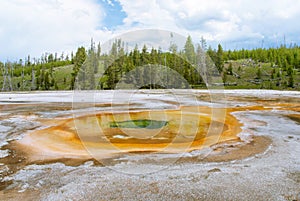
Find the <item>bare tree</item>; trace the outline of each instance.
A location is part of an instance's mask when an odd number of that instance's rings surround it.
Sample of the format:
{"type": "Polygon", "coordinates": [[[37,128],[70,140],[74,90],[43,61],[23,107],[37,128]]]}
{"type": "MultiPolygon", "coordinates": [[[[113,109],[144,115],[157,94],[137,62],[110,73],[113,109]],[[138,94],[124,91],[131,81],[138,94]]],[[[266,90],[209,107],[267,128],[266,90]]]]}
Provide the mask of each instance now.
{"type": "Polygon", "coordinates": [[[3,79],[4,77],[3,82],[2,91],[12,91],[13,89],[12,84],[12,80],[11,78],[13,69],[12,71],[12,64],[8,62],[6,63],[5,63],[2,69],[3,79]]]}

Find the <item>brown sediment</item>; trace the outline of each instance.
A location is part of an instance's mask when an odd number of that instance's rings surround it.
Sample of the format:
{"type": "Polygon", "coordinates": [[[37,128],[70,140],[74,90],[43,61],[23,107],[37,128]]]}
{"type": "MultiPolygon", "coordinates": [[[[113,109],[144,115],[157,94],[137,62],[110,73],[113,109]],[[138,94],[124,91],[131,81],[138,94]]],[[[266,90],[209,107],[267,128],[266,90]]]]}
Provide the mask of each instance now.
{"type": "MultiPolygon", "coordinates": [[[[37,190],[29,189],[21,193],[16,189],[9,189],[11,190],[7,190],[1,191],[0,189],[0,196],[1,200],[9,201],[22,200],[38,200],[42,199],[40,197],[41,192],[37,190]]],[[[12,180],[11,183],[13,183],[12,180]]]]}
{"type": "MultiPolygon", "coordinates": [[[[263,106],[253,106],[229,108],[215,108],[190,106],[182,107],[178,110],[146,111],[132,111],[128,114],[103,112],[101,113],[81,116],[75,119],[62,119],[58,118],[50,119],[36,119],[44,125],[50,127],[40,130],[36,130],[27,134],[20,140],[11,142],[2,148],[11,150],[10,155],[4,158],[0,158],[0,163],[4,164],[9,169],[1,173],[0,178],[10,175],[30,164],[45,164],[59,162],[72,166],[77,166],[82,164],[87,161],[93,161],[95,165],[107,164],[112,165],[118,163],[118,160],[113,160],[125,154],[144,154],[153,152],[166,153],[178,153],[187,152],[200,149],[206,147],[210,147],[214,150],[208,155],[203,158],[202,156],[184,157],[180,158],[177,163],[221,162],[234,160],[238,160],[256,155],[265,151],[271,143],[271,138],[260,136],[253,136],[251,143],[241,142],[237,134],[241,132],[242,123],[230,113],[240,111],[284,109],[298,111],[297,106],[290,104],[266,104],[263,106]],[[139,133],[133,129],[119,128],[111,128],[108,126],[110,121],[122,121],[130,119],[147,119],[151,119],[168,121],[168,125],[160,129],[149,130],[143,129],[139,129],[144,134],[149,136],[149,138],[140,138],[139,133]],[[114,138],[115,135],[134,136],[130,138],[114,138]],[[102,132],[94,130],[100,126],[102,132]],[[182,123],[182,127],[178,126],[182,123]]],[[[12,183],[9,181],[2,181],[0,184],[0,191],[4,189],[12,183]]],[[[299,119],[299,115],[289,115],[290,118],[299,119]]],[[[51,109],[56,108],[52,104],[51,109]]],[[[20,106],[20,108],[25,107],[29,106],[20,106]]],[[[163,160],[159,162],[163,164],[163,160]]]]}
{"type": "MultiPolygon", "coordinates": [[[[74,119],[62,119],[56,118],[52,119],[40,120],[44,125],[48,125],[48,128],[34,131],[25,135],[23,139],[10,143],[9,150],[15,150],[18,154],[25,157],[26,164],[36,163],[41,164],[56,162],[62,162],[68,165],[78,165],[89,160],[109,160],[121,154],[136,152],[135,153],[157,152],[162,153],[179,153],[192,151],[224,142],[228,143],[232,141],[236,142],[240,140],[237,134],[241,132],[242,123],[231,114],[232,112],[239,111],[284,109],[296,111],[300,108],[295,104],[269,103],[271,104],[230,108],[212,108],[200,106],[183,106],[176,110],[144,111],[130,111],[129,113],[115,112],[103,112],[95,114],[81,116],[74,119]],[[137,120],[140,119],[151,119],[169,122],[166,126],[156,129],[110,128],[109,123],[115,121],[137,120]]],[[[253,137],[253,142],[242,146],[238,145],[230,145],[242,151],[230,150],[230,154],[226,151],[209,157],[204,160],[213,161],[236,160],[263,151],[270,142],[265,137],[253,137]]],[[[299,119],[298,115],[291,117],[299,119]]],[[[96,106],[110,106],[102,104],[96,106]]]]}
{"type": "Polygon", "coordinates": [[[27,161],[27,153],[18,146],[17,145],[16,147],[14,142],[11,142],[11,143],[2,147],[1,146],[1,150],[10,150],[10,151],[9,155],[3,158],[0,158],[0,163],[5,165],[8,168],[4,168],[7,170],[2,170],[0,174],[0,192],[12,183],[10,180],[4,181],[1,179],[12,174],[20,170],[25,166],[28,164],[27,161]]]}
{"type": "Polygon", "coordinates": [[[300,114],[290,114],[285,116],[287,116],[287,117],[296,122],[299,124],[300,124],[300,114]]]}
{"type": "Polygon", "coordinates": [[[213,109],[206,107],[183,107],[179,110],[147,111],[141,111],[126,113],[101,113],[94,115],[88,115],[79,117],[75,119],[61,120],[54,119],[56,126],[51,127],[29,133],[22,139],[15,143],[29,155],[28,160],[32,162],[37,161],[46,161],[74,159],[75,160],[89,160],[93,158],[101,159],[110,158],[117,154],[129,152],[146,152],[151,151],[167,153],[176,153],[184,151],[190,151],[204,147],[222,141],[230,139],[237,139],[237,134],[241,131],[239,122],[225,109],[213,109]],[[166,126],[156,129],[138,128],[140,129],[124,128],[110,128],[109,123],[114,121],[137,120],[140,119],[149,119],[162,120],[168,122],[166,126]],[[124,138],[117,137],[122,135],[124,138]]]}
{"type": "Polygon", "coordinates": [[[235,160],[239,160],[257,155],[258,154],[265,152],[271,144],[272,142],[271,138],[264,136],[253,136],[251,142],[247,143],[243,143],[239,144],[237,140],[234,141],[222,142],[216,145],[214,145],[214,151],[202,160],[205,162],[225,162],[235,160]]]}
{"type": "Polygon", "coordinates": [[[256,156],[266,151],[271,144],[272,142],[271,138],[264,136],[253,136],[251,142],[241,142],[239,139],[233,140],[224,141],[211,146],[212,150],[208,155],[203,156],[183,157],[178,160],[177,163],[184,163],[191,162],[189,163],[210,162],[226,162],[236,160],[240,160],[251,157],[256,156]]]}

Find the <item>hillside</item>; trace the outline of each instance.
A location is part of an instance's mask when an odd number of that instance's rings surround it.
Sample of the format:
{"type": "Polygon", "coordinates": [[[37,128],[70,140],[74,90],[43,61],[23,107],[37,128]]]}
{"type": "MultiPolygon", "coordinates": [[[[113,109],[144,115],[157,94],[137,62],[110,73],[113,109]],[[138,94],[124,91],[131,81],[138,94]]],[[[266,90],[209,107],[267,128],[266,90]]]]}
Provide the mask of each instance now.
{"type": "Polygon", "coordinates": [[[74,88],[75,82],[79,83],[81,89],[115,89],[116,85],[123,79],[124,87],[131,84],[145,88],[179,88],[186,87],[187,83],[191,88],[206,88],[206,83],[196,70],[196,66],[205,64],[207,67],[208,76],[214,76],[208,85],[213,88],[225,87],[227,89],[267,89],[290,90],[300,90],[300,48],[296,45],[288,48],[284,46],[277,48],[245,50],[223,51],[221,44],[216,50],[198,45],[194,46],[190,37],[188,37],[184,49],[180,50],[174,49],[170,52],[163,52],[160,50],[154,49],[148,50],[145,44],[141,50],[136,46],[133,50],[125,53],[124,43],[118,40],[113,43],[109,54],[101,54],[101,49],[99,44],[97,49],[92,43],[91,48],[87,50],[83,47],[78,48],[75,55],[58,58],[52,54],[36,59],[31,60],[29,56],[25,61],[0,63],[0,91],[7,91],[53,90],[70,90],[74,88]],[[143,84],[147,81],[152,83],[158,80],[167,84],[164,86],[157,84],[143,84]],[[203,59],[203,54],[202,49],[206,50],[205,53],[210,59],[203,59]],[[151,65],[160,66],[161,70],[154,69],[151,65]],[[179,78],[185,81],[178,82],[179,78]],[[169,68],[163,69],[163,65],[169,68]]]}
{"type": "Polygon", "coordinates": [[[293,90],[300,90],[300,71],[296,69],[293,69],[293,87],[289,86],[291,81],[290,77],[287,71],[284,71],[273,64],[272,63],[254,62],[250,59],[242,59],[244,60],[233,61],[229,61],[225,62],[226,76],[224,84],[226,89],[276,89],[280,90],[284,89],[293,90]],[[233,71],[229,70],[231,65],[233,71]]]}

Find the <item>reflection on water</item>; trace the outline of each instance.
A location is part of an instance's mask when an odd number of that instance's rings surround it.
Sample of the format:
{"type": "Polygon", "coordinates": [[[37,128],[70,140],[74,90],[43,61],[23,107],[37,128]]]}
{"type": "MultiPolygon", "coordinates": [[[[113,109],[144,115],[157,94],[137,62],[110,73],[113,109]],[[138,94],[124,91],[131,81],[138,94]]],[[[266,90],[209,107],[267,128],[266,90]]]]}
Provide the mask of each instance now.
{"type": "Polygon", "coordinates": [[[160,121],[148,119],[139,119],[137,120],[129,120],[125,121],[117,122],[114,121],[109,123],[110,128],[133,128],[138,129],[140,128],[155,129],[161,128],[167,125],[169,123],[166,121],[160,121]]]}
{"type": "MultiPolygon", "coordinates": [[[[241,131],[240,127],[241,125],[236,118],[229,113],[226,109],[219,108],[214,110],[208,107],[192,106],[188,106],[175,110],[156,110],[123,112],[115,113],[103,112],[89,115],[85,115],[72,119],[53,120],[56,125],[44,129],[31,132],[18,142],[29,149],[36,160],[41,154],[44,159],[55,157],[86,158],[91,157],[87,150],[98,157],[108,158],[112,154],[128,152],[159,152],[164,153],[177,152],[184,152],[202,148],[225,140],[234,139],[238,139],[237,134],[241,131]],[[213,111],[216,115],[211,115],[213,111]]],[[[49,121],[48,124],[53,124],[49,121]]]]}
{"type": "MultiPolygon", "coordinates": [[[[188,106],[178,106],[177,103],[168,99],[164,100],[164,96],[160,96],[157,101],[166,103],[169,109],[161,109],[160,107],[152,109],[144,109],[137,107],[148,100],[139,100],[132,104],[128,104],[117,103],[113,106],[114,111],[109,112],[110,106],[108,103],[96,103],[93,108],[85,108],[84,106],[72,111],[69,103],[60,104],[42,103],[34,104],[2,105],[1,109],[7,113],[7,116],[1,116],[3,119],[15,112],[18,112],[24,116],[36,116],[36,121],[40,121],[43,127],[26,133],[24,137],[16,142],[19,147],[30,156],[32,161],[39,160],[66,158],[88,159],[96,156],[99,158],[109,158],[116,154],[132,152],[139,153],[151,152],[168,153],[181,153],[200,149],[218,143],[229,140],[240,140],[237,136],[242,130],[242,123],[230,113],[237,111],[263,110],[274,111],[286,110],[287,111],[300,112],[300,105],[298,99],[280,97],[280,99],[249,96],[241,96],[231,95],[226,98],[231,101],[226,109],[219,106],[215,108],[206,103],[188,106]],[[71,118],[72,112],[77,114],[75,118],[71,118]],[[130,106],[129,110],[125,111],[123,109],[130,106]],[[49,116],[50,113],[58,115],[49,116]]],[[[293,120],[299,122],[299,114],[289,114],[288,117],[293,120]]],[[[209,94],[199,94],[199,99],[204,101],[209,98],[209,94]]],[[[152,96],[151,102],[155,101],[152,96]]],[[[187,105],[190,104],[185,100],[187,105]]]]}

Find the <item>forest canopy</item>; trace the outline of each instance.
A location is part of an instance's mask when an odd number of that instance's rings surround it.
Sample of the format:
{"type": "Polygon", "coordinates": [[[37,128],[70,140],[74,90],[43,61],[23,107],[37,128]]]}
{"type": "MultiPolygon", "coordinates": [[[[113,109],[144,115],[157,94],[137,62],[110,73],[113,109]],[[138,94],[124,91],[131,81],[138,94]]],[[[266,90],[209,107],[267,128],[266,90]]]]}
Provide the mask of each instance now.
{"type": "Polygon", "coordinates": [[[206,88],[210,86],[225,86],[225,88],[255,88],[278,89],[288,89],[299,90],[300,74],[300,47],[295,44],[288,47],[282,45],[276,48],[264,48],[232,50],[224,50],[220,43],[216,49],[207,46],[206,41],[202,38],[199,44],[194,44],[189,35],[182,50],[175,44],[170,44],[169,50],[165,51],[144,45],[140,48],[136,45],[133,49],[129,50],[121,39],[116,39],[111,46],[111,50],[107,53],[102,53],[100,43],[96,44],[92,39],[90,48],[79,47],[74,54],[68,55],[53,53],[44,54],[39,58],[26,57],[25,60],[0,62],[0,86],[2,91],[58,90],[71,90],[77,88],[84,90],[100,89],[131,88],[129,87],[148,88],[206,88]]]}

